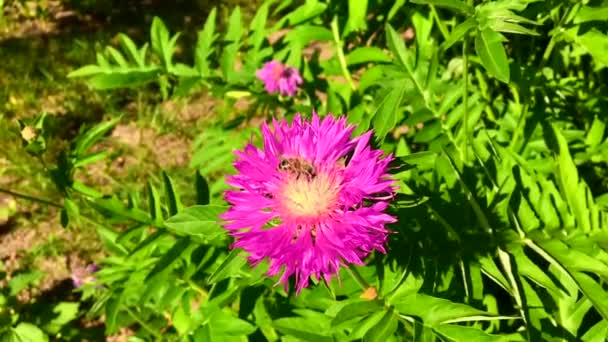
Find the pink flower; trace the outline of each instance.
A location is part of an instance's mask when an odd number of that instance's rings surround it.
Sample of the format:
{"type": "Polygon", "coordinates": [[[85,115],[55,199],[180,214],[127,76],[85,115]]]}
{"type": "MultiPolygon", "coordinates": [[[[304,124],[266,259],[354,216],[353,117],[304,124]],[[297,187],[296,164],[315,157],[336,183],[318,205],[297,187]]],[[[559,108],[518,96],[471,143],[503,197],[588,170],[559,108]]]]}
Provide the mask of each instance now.
{"type": "Polygon", "coordinates": [[[285,65],[277,61],[269,61],[262,68],[257,71],[256,76],[264,82],[266,91],[271,94],[276,92],[278,90],[281,95],[288,96],[294,96],[299,86],[303,81],[297,69],[285,65]]]}
{"type": "Polygon", "coordinates": [[[96,279],[93,273],[97,272],[100,268],[95,264],[90,264],[85,267],[77,267],[73,269],[71,275],[73,286],[77,288],[82,286],[85,284],[95,281],[96,279]]]}
{"type": "Polygon", "coordinates": [[[236,240],[232,248],[242,248],[249,253],[249,261],[254,265],[267,258],[271,264],[267,275],[272,276],[282,273],[279,282],[287,286],[289,277],[295,276],[297,292],[309,285],[310,276],[328,281],[338,273],[340,267],[350,264],[363,265],[363,259],[376,249],[384,254],[388,231],[384,226],[396,220],[384,212],[394,192],[394,181],[386,172],[392,156],[382,158],[382,151],[372,149],[369,144],[372,131],[356,137],[350,137],[355,127],[347,125],[344,117],[337,119],[329,115],[322,120],[315,112],[311,121],[306,121],[298,114],[291,125],[285,121],[273,121],[272,131],[266,123],[262,126],[263,150],[250,144],[242,151],[236,151],[237,160],[234,165],[239,173],[228,178],[228,183],[237,189],[226,192],[225,198],[232,205],[222,217],[227,221],[225,226],[236,240]]]}

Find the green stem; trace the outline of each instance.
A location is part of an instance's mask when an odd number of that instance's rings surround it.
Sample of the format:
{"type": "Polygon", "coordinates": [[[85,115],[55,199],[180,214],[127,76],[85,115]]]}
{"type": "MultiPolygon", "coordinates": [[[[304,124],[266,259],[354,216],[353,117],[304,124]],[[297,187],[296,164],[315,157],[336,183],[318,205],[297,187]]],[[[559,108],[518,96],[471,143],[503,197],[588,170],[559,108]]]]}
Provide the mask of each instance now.
{"type": "Polygon", "coordinates": [[[435,6],[431,4],[430,7],[432,16],[433,16],[435,20],[444,39],[445,40],[447,40],[450,35],[449,31],[447,29],[444,24],[440,19],[436,10],[435,6]]]}
{"type": "Polygon", "coordinates": [[[580,4],[575,4],[575,5],[567,9],[563,16],[560,19],[553,31],[556,33],[552,35],[550,40],[543,54],[539,69],[541,69],[550,56],[554,47],[555,47],[556,41],[555,37],[558,36],[562,26],[570,21],[575,13],[579,10],[580,4]]]}
{"type": "Polygon", "coordinates": [[[42,204],[58,208],[63,208],[63,206],[59,204],[43,199],[24,194],[14,192],[6,189],[0,188],[0,192],[3,193],[11,195],[11,196],[23,199],[42,204]]]}
{"type": "Polygon", "coordinates": [[[357,270],[353,264],[349,265],[348,270],[351,275],[357,284],[364,290],[366,290],[371,287],[363,278],[357,270]]]}
{"type": "Polygon", "coordinates": [[[463,48],[463,70],[464,92],[463,96],[464,114],[464,133],[465,137],[464,160],[465,164],[468,160],[467,156],[469,143],[468,120],[469,109],[468,102],[468,82],[469,84],[468,75],[469,72],[468,67],[468,34],[464,37],[463,48]]]}
{"type": "Polygon", "coordinates": [[[154,336],[157,340],[162,340],[162,336],[161,334],[157,332],[144,322],[132,311],[127,307],[125,306],[124,308],[127,313],[144,329],[154,336]]]}
{"type": "Polygon", "coordinates": [[[350,73],[347,66],[343,50],[343,43],[341,40],[340,35],[338,29],[338,19],[335,15],[331,23],[331,27],[335,44],[336,50],[342,71],[343,74],[350,86],[353,91],[356,87],[353,81],[350,73]]]}

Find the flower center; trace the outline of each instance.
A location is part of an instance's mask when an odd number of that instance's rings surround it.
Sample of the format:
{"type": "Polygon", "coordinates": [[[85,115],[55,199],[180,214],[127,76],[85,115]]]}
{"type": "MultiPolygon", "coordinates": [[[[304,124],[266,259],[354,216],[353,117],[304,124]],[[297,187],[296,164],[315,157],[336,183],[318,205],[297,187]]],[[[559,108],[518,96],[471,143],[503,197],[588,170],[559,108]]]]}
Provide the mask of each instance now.
{"type": "Polygon", "coordinates": [[[338,191],[335,182],[323,173],[310,177],[303,177],[293,176],[288,178],[281,191],[280,201],[286,213],[294,218],[313,219],[318,217],[331,211],[336,203],[338,191]]]}

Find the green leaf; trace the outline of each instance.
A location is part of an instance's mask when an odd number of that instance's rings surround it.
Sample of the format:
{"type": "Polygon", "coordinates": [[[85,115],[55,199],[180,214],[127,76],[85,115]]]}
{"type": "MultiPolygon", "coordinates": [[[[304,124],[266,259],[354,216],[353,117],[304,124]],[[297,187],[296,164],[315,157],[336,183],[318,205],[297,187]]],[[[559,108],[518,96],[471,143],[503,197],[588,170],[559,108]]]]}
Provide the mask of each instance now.
{"type": "Polygon", "coordinates": [[[331,321],[331,325],[335,326],[352,319],[370,314],[376,311],[381,310],[383,306],[381,302],[376,300],[372,301],[368,300],[358,300],[347,304],[336,314],[335,318],[331,321]]]}
{"type": "Polygon", "coordinates": [[[390,24],[386,24],[385,28],[386,32],[387,41],[389,48],[394,56],[396,57],[403,66],[410,66],[410,57],[407,49],[403,40],[397,32],[393,28],[390,24]]]}
{"type": "Polygon", "coordinates": [[[386,310],[383,316],[379,322],[369,330],[367,332],[364,336],[363,339],[364,342],[383,342],[387,340],[396,330],[398,326],[398,321],[393,308],[389,308],[391,309],[386,310]]]}
{"type": "Polygon", "coordinates": [[[72,184],[72,189],[93,199],[97,199],[103,197],[102,193],[86,185],[79,181],[74,181],[72,184]]]}
{"type": "Polygon", "coordinates": [[[604,342],[608,334],[608,320],[602,320],[589,329],[582,337],[581,340],[584,342],[604,342]]]}
{"type": "Polygon", "coordinates": [[[233,277],[239,274],[241,268],[248,262],[241,256],[239,256],[240,250],[236,249],[232,249],[227,256],[217,269],[209,276],[208,281],[209,283],[213,284],[228,278],[233,277]]]}
{"type": "Polygon", "coordinates": [[[466,14],[474,14],[474,8],[463,1],[459,0],[412,0],[411,3],[424,4],[435,5],[435,6],[447,8],[453,10],[459,11],[466,14]]]}
{"type": "Polygon", "coordinates": [[[442,43],[441,48],[444,51],[451,47],[454,44],[463,38],[470,31],[477,26],[477,22],[474,18],[470,18],[463,22],[457,25],[452,31],[450,35],[446,40],[446,41],[442,43]]]}
{"type": "Polygon", "coordinates": [[[498,318],[496,315],[480,310],[464,304],[451,302],[450,300],[430,296],[419,293],[407,296],[397,301],[394,305],[398,312],[406,315],[420,317],[425,324],[434,325],[444,323],[483,320],[498,318]]]}
{"type": "Polygon", "coordinates": [[[105,305],[105,319],[106,335],[111,335],[116,332],[118,327],[117,324],[117,317],[120,310],[123,292],[121,292],[108,299],[105,305]]]}
{"type": "Polygon", "coordinates": [[[518,24],[507,22],[500,20],[496,20],[489,23],[489,27],[494,30],[500,32],[519,34],[530,35],[538,36],[539,34],[535,31],[524,27],[518,24]]]}
{"type": "Polygon", "coordinates": [[[608,20],[608,6],[595,7],[587,6],[582,6],[579,10],[574,18],[573,24],[578,24],[590,21],[604,21],[608,20]]]}
{"type": "Polygon", "coordinates": [[[400,86],[390,90],[380,102],[379,106],[373,114],[373,126],[378,140],[384,140],[385,136],[389,133],[389,131],[395,127],[400,117],[399,109],[404,96],[404,87],[400,86]]]}
{"type": "Polygon", "coordinates": [[[318,342],[331,342],[334,340],[328,334],[324,333],[318,323],[309,321],[309,320],[303,317],[290,317],[286,318],[280,318],[273,321],[273,327],[284,334],[294,336],[303,341],[318,342]]]}
{"type": "Polygon", "coordinates": [[[148,281],[158,274],[166,270],[172,265],[179,260],[180,256],[185,252],[190,244],[190,237],[182,237],[171,247],[156,264],[155,266],[146,277],[146,281],[148,281]]]}
{"type": "Polygon", "coordinates": [[[157,80],[159,73],[159,69],[155,67],[150,67],[145,69],[138,69],[128,68],[124,70],[111,71],[110,73],[105,73],[96,75],[91,78],[87,82],[91,87],[98,90],[102,90],[120,88],[129,88],[143,85],[153,81],[157,80]]]}
{"type": "Polygon", "coordinates": [[[256,301],[253,311],[253,314],[255,318],[255,322],[264,336],[265,336],[268,341],[274,341],[278,340],[278,335],[275,330],[272,326],[272,320],[266,308],[265,300],[264,296],[260,296],[256,301]]]}
{"type": "Polygon", "coordinates": [[[230,336],[239,336],[248,335],[254,332],[257,328],[250,323],[242,319],[235,317],[228,313],[220,310],[214,312],[210,319],[210,323],[209,323],[214,334],[230,336]]]}
{"type": "Polygon", "coordinates": [[[383,50],[377,47],[360,47],[356,48],[345,56],[346,61],[347,65],[354,65],[364,63],[381,62],[390,62],[391,58],[386,55],[383,50]]]}
{"type": "Polygon", "coordinates": [[[297,8],[292,12],[287,15],[286,18],[289,22],[290,25],[295,26],[303,22],[316,17],[323,13],[328,6],[315,0],[310,1],[310,0],[303,5],[297,8]]]}
{"type": "Polygon", "coordinates": [[[167,71],[171,70],[172,66],[172,57],[179,34],[177,34],[170,38],[170,34],[167,28],[162,20],[158,17],[154,17],[151,28],[151,40],[152,50],[160,57],[163,62],[164,66],[167,71]]]}
{"type": "Polygon", "coordinates": [[[13,276],[9,283],[9,289],[10,287],[9,295],[13,297],[29,286],[35,284],[44,277],[45,273],[37,270],[18,274],[13,276]]]}
{"type": "Polygon", "coordinates": [[[98,198],[94,200],[91,204],[95,209],[103,213],[110,214],[122,218],[127,218],[138,222],[145,223],[151,223],[151,219],[146,212],[139,209],[133,208],[128,208],[119,200],[113,197],[111,198],[98,198]]]}
{"type": "Polygon", "coordinates": [[[111,120],[100,123],[86,130],[77,136],[73,143],[74,145],[71,151],[74,157],[79,158],[90,148],[102,138],[107,133],[115,127],[121,119],[121,117],[118,117],[111,120]]]}
{"type": "Polygon", "coordinates": [[[472,341],[479,342],[524,341],[523,337],[517,334],[513,334],[509,336],[493,335],[489,334],[478,328],[447,324],[441,324],[433,327],[433,330],[450,341],[472,341]]]}
{"type": "Polygon", "coordinates": [[[595,147],[599,146],[602,142],[604,138],[605,128],[606,130],[606,124],[596,116],[594,119],[585,139],[586,144],[591,147],[595,147]]]}
{"type": "Polygon", "coordinates": [[[51,334],[56,334],[68,323],[78,318],[79,314],[79,302],[60,302],[53,308],[53,312],[54,316],[49,322],[44,325],[44,330],[51,334]]]}
{"type": "Polygon", "coordinates": [[[64,219],[62,216],[62,225],[64,228],[68,226],[68,221],[73,220],[77,223],[79,223],[80,217],[80,212],[77,204],[72,200],[66,197],[65,199],[64,197],[64,205],[63,210],[64,210],[66,215],[67,215],[65,222],[64,223],[64,219]]]}
{"type": "Polygon", "coordinates": [[[241,29],[242,29],[240,8],[236,7],[233,11],[229,19],[227,30],[224,40],[229,44],[224,47],[220,61],[221,69],[225,78],[229,82],[235,81],[237,76],[236,70],[234,68],[236,57],[240,44],[240,39],[242,34],[241,29]]]}
{"type": "Polygon", "coordinates": [[[150,215],[154,221],[160,224],[164,220],[161,207],[160,198],[157,190],[149,180],[147,184],[147,189],[148,195],[150,215]]]}
{"type": "Polygon", "coordinates": [[[49,341],[48,336],[39,328],[31,323],[21,322],[14,328],[11,330],[16,338],[16,341],[23,342],[44,342],[49,341]]]}
{"type": "Polygon", "coordinates": [[[208,58],[214,52],[213,45],[218,36],[215,32],[216,9],[214,6],[208,15],[202,31],[199,31],[195,51],[195,67],[196,69],[202,77],[207,77],[210,75],[210,71],[208,58]]]}
{"type": "Polygon", "coordinates": [[[479,31],[475,39],[475,48],[478,56],[480,57],[482,64],[486,69],[490,75],[505,83],[508,83],[510,78],[510,73],[509,66],[505,50],[502,44],[503,36],[489,28],[484,28],[483,30],[479,31]]]}
{"type": "Polygon", "coordinates": [[[197,199],[196,204],[201,205],[206,205],[210,203],[210,193],[209,186],[206,180],[202,175],[198,169],[195,174],[196,197],[197,199]]]}
{"type": "Polygon", "coordinates": [[[104,159],[109,155],[109,151],[101,151],[84,156],[80,156],[74,163],[72,167],[77,168],[83,167],[90,164],[95,163],[104,159]]]}
{"type": "Polygon", "coordinates": [[[122,54],[117,50],[111,46],[107,46],[106,49],[108,52],[111,58],[115,61],[118,66],[122,68],[126,68],[128,67],[128,63],[122,54]]]}
{"type": "Polygon", "coordinates": [[[130,37],[122,33],[119,33],[118,38],[123,50],[127,52],[132,60],[134,62],[140,67],[145,67],[145,55],[141,55],[135,44],[130,37]]]}
{"type": "Polygon", "coordinates": [[[219,220],[219,214],[224,213],[228,207],[215,205],[196,205],[191,207],[186,208],[165,221],[165,225],[167,229],[179,235],[189,235],[198,236],[210,241],[225,234],[225,230],[220,227],[219,220]]]}
{"type": "Polygon", "coordinates": [[[321,26],[311,25],[302,25],[296,27],[292,30],[286,34],[284,40],[292,46],[295,44],[301,48],[305,46],[314,41],[329,41],[333,40],[333,35],[331,31],[326,28],[321,26]]]}
{"type": "Polygon", "coordinates": [[[70,72],[67,76],[69,78],[88,77],[102,73],[106,71],[104,67],[96,65],[87,65],[85,66],[77,69],[70,72]]]}
{"type": "Polygon", "coordinates": [[[368,0],[348,0],[348,19],[345,28],[343,32],[343,36],[345,36],[352,32],[355,32],[367,29],[367,20],[366,18],[367,14],[368,0]]]}
{"type": "Polygon", "coordinates": [[[254,50],[259,50],[266,36],[265,27],[268,16],[270,2],[264,2],[257,10],[253,19],[250,24],[250,30],[252,33],[250,39],[251,45],[254,50]]]}
{"type": "Polygon", "coordinates": [[[587,187],[584,181],[579,182],[579,177],[577,168],[570,154],[568,143],[558,128],[553,125],[552,131],[558,145],[557,168],[558,184],[562,193],[575,217],[578,228],[585,232],[590,232],[593,228],[591,225],[589,209],[593,204],[587,202],[587,187]]]}
{"type": "Polygon", "coordinates": [[[166,172],[163,171],[162,174],[167,205],[170,215],[175,215],[182,209],[182,205],[178,194],[175,189],[172,179],[168,176],[166,172]]]}

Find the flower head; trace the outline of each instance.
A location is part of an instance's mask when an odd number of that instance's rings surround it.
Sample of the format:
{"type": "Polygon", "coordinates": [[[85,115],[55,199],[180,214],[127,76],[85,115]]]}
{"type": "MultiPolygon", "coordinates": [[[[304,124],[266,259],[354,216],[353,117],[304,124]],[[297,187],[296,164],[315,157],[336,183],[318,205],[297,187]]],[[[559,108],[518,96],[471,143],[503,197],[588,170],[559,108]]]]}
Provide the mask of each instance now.
{"type": "Polygon", "coordinates": [[[298,70],[292,67],[289,67],[277,61],[269,61],[262,68],[257,71],[256,76],[264,82],[265,88],[268,93],[274,93],[278,90],[281,95],[288,96],[294,96],[299,85],[303,82],[298,70]]]}
{"type": "Polygon", "coordinates": [[[88,283],[95,281],[96,279],[93,273],[97,272],[100,268],[95,264],[90,264],[85,267],[75,267],[72,271],[71,277],[72,281],[74,287],[80,287],[88,283]]]}
{"type": "Polygon", "coordinates": [[[225,226],[235,238],[234,248],[242,248],[249,253],[249,261],[255,265],[267,258],[271,264],[267,275],[272,276],[282,273],[279,281],[287,286],[289,277],[295,276],[297,292],[308,285],[311,276],[327,282],[338,272],[340,267],[349,264],[363,265],[363,259],[374,250],[384,252],[388,231],[384,226],[396,220],[384,212],[394,191],[394,182],[386,172],[392,157],[382,158],[382,152],[368,146],[372,131],[357,137],[351,137],[354,127],[346,124],[346,119],[328,116],[321,120],[315,113],[309,123],[298,114],[291,125],[285,121],[273,121],[272,129],[265,123],[262,128],[263,150],[250,144],[238,152],[235,164],[238,174],[229,177],[228,183],[237,190],[227,191],[225,198],[232,205],[223,217],[227,222],[225,226]]]}

